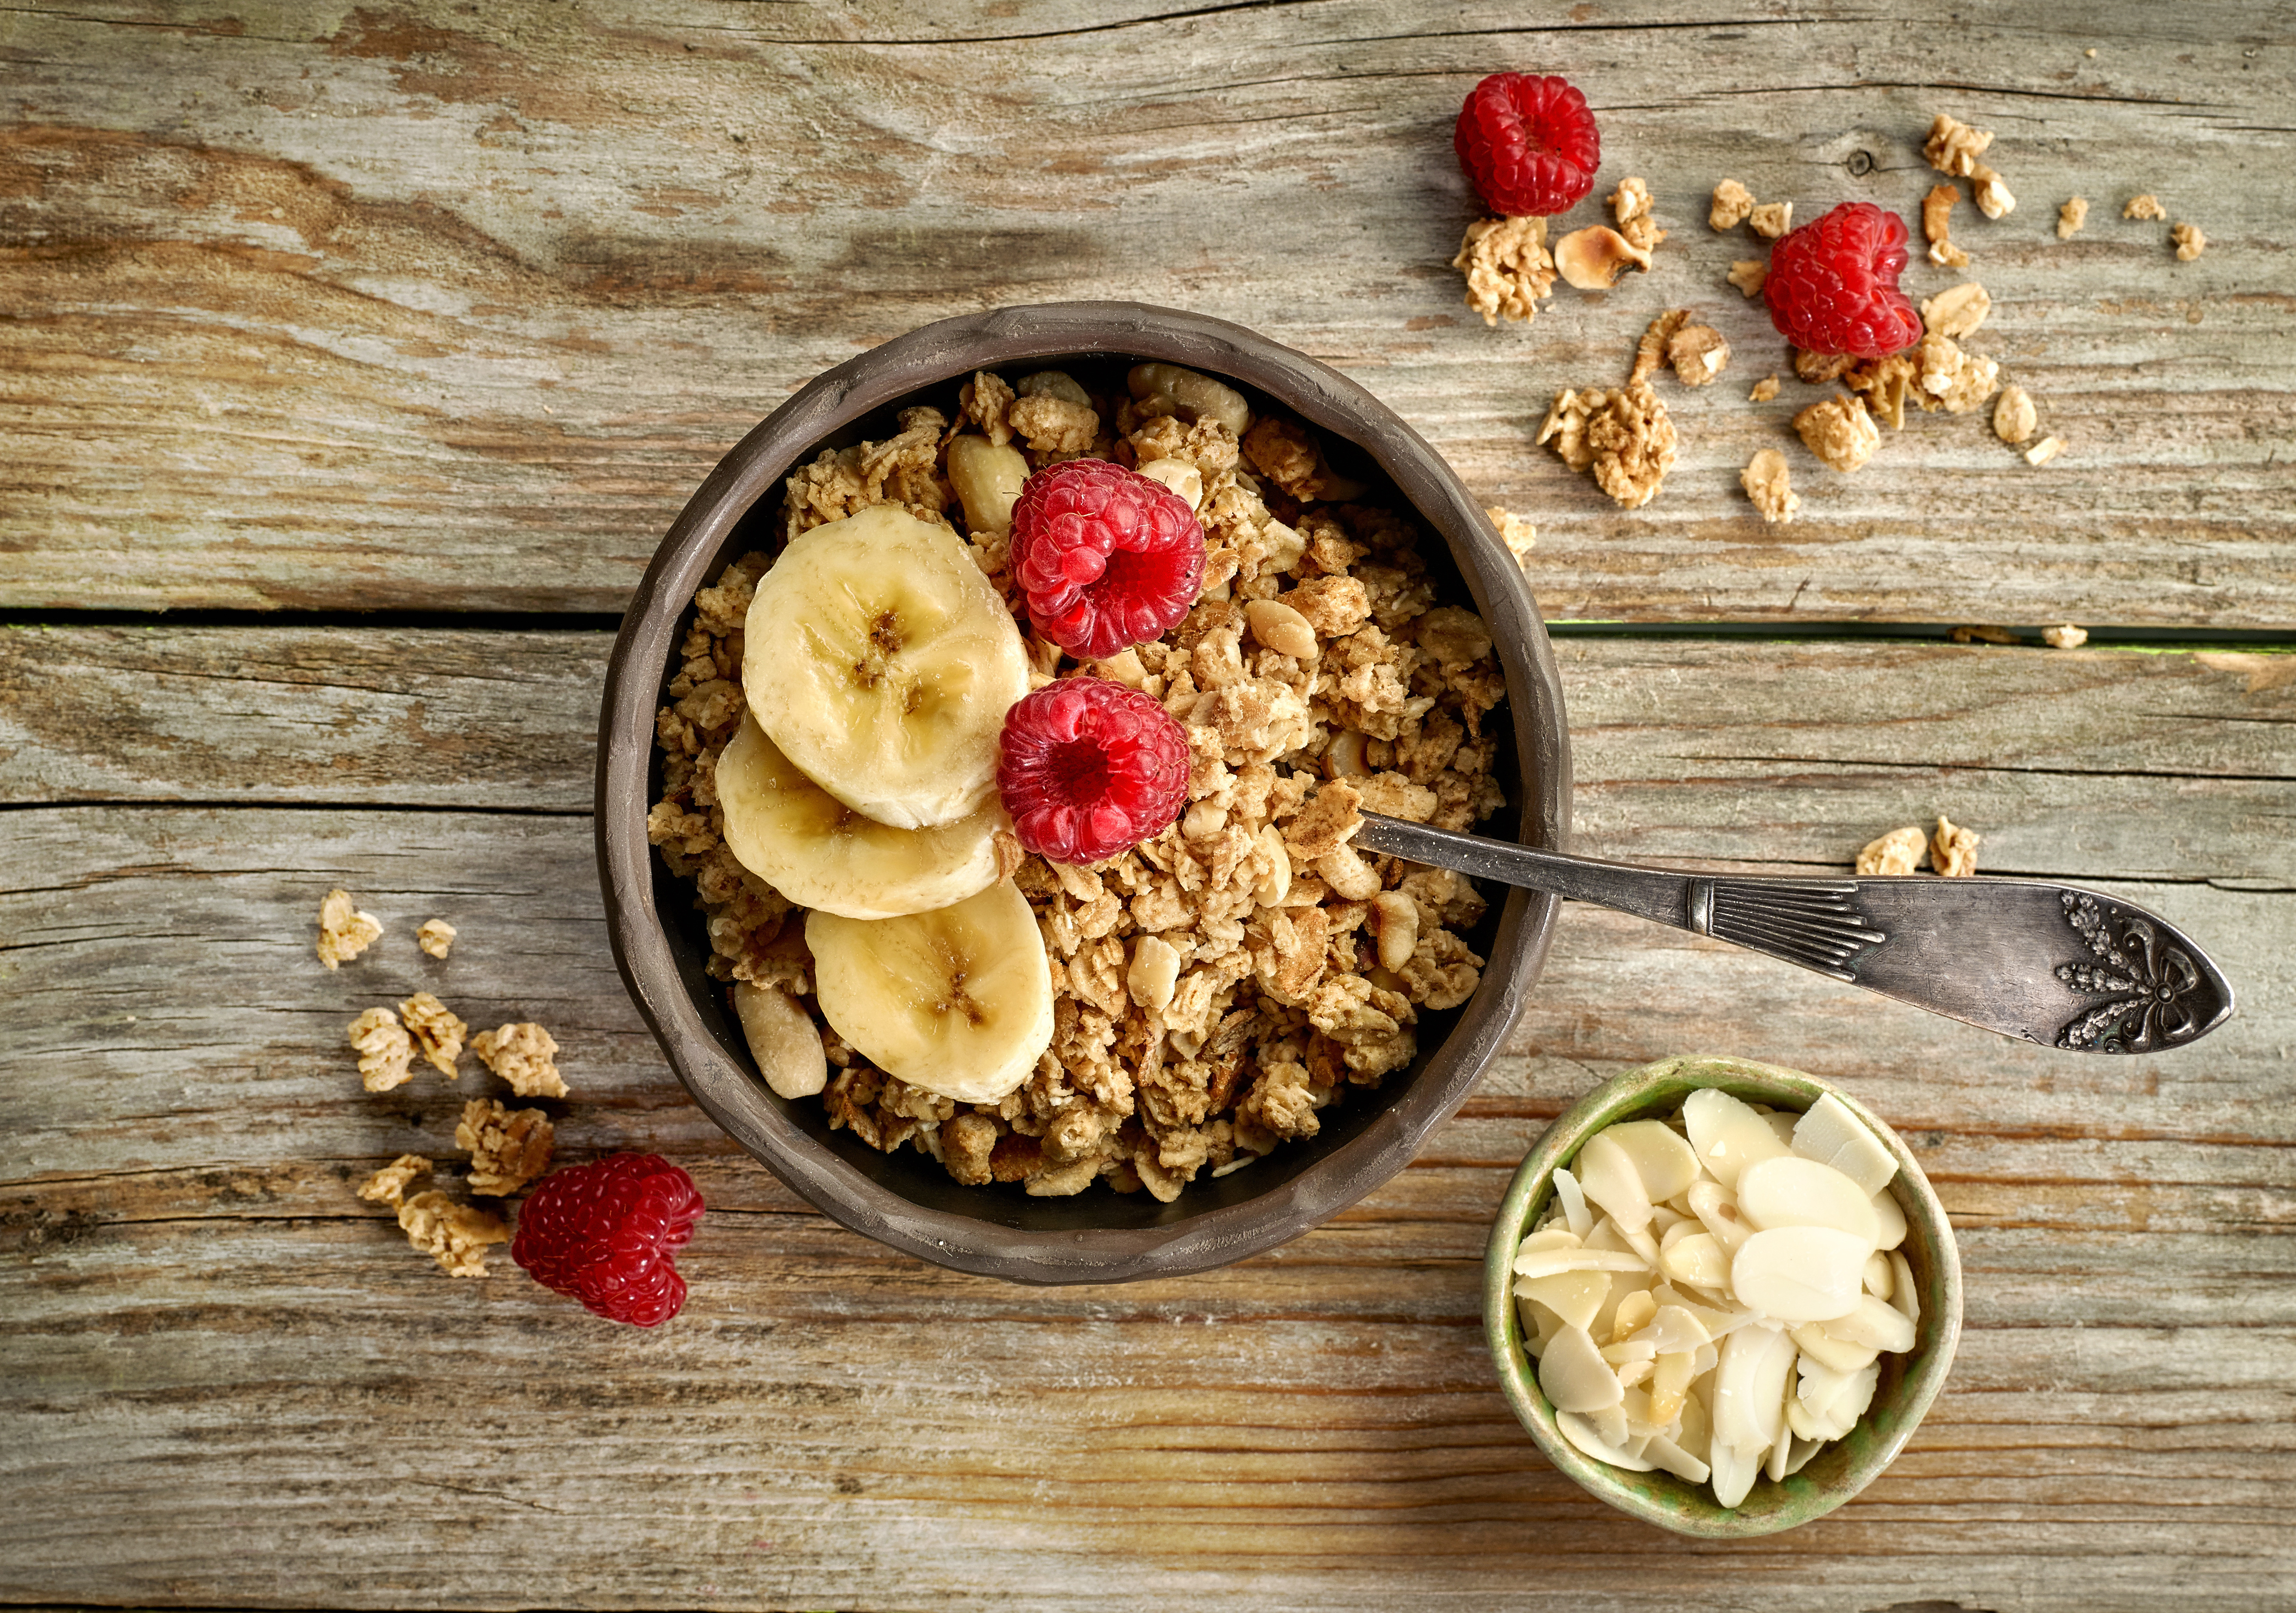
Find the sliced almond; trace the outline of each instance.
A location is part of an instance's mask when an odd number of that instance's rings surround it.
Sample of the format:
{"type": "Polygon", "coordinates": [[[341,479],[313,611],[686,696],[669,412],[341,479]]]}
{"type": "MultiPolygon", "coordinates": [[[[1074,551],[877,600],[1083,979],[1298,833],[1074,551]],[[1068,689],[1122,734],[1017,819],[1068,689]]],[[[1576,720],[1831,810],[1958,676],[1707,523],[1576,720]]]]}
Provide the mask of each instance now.
{"type": "Polygon", "coordinates": [[[1742,1245],[1730,1265],[1730,1290],[1741,1303],[1786,1323],[1828,1320],[1849,1315],[1858,1307],[1864,1264],[1873,1247],[1869,1240],[1828,1226],[1793,1225],[1756,1232],[1742,1245]]]}

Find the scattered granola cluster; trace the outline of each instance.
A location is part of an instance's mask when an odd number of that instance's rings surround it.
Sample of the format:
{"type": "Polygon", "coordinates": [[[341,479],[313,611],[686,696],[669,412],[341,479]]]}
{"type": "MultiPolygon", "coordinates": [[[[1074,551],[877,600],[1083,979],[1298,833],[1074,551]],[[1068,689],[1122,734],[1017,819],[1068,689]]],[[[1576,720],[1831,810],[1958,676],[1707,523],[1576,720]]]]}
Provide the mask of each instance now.
{"type": "MultiPolygon", "coordinates": [[[[1486,718],[1506,693],[1487,627],[1472,611],[1439,603],[1421,557],[1423,535],[1331,471],[1314,432],[1288,419],[1244,420],[1214,391],[1189,403],[1190,384],[1097,397],[1057,371],[1013,385],[984,373],[966,386],[955,423],[932,408],[904,412],[901,450],[866,442],[791,478],[784,531],[793,534],[873,502],[898,502],[922,518],[967,531],[974,560],[1021,614],[1006,531],[971,528],[944,469],[949,446],[972,434],[1024,440],[1031,470],[1080,454],[1153,467],[1195,504],[1209,544],[1203,596],[1162,638],[1076,667],[1155,699],[1186,730],[1193,758],[1187,803],[1177,823],[1135,848],[1088,868],[1015,853],[1006,869],[1037,917],[1055,987],[1054,1044],[1030,1078],[999,1103],[964,1105],[874,1069],[824,1028],[829,1122],[882,1151],[917,1148],[964,1183],[1020,1183],[1031,1196],[1073,1195],[1096,1182],[1169,1200],[1201,1173],[1221,1174],[1319,1130],[1318,1111],[1411,1062],[1421,1013],[1458,1007],[1475,989],[1483,961],[1463,938],[1486,905],[1464,878],[1353,849],[1363,809],[1464,830],[1502,804],[1486,718]],[[1074,407],[1056,436],[1023,415],[1029,397],[1066,396],[1074,407]]],[[[702,591],[658,725],[665,779],[648,831],[673,873],[694,880],[718,978],[783,987],[810,1006],[814,983],[800,913],[740,864],[725,845],[713,774],[741,716],[742,631],[753,588],[771,558],[750,553],[702,591]]],[[[1065,669],[1059,648],[1030,635],[1028,645],[1040,685],[1065,669]]],[[[1492,521],[1519,556],[1533,541],[1529,523],[1496,510],[1492,521]]],[[[1514,263],[1538,263],[1538,232],[1514,233],[1514,263]]],[[[1523,220],[1471,233],[1470,248],[1523,220]]]]}
{"type": "MultiPolygon", "coordinates": [[[[467,1045],[519,1095],[565,1097],[568,1091],[553,1061],[558,1044],[540,1025],[514,1022],[471,1039],[468,1025],[433,994],[422,990],[391,1009],[373,1006],[361,1012],[347,1028],[364,1088],[370,1092],[389,1092],[411,1080],[418,1054],[448,1081],[459,1078],[459,1059],[467,1045]]],[[[510,1240],[504,1219],[433,1189],[408,1196],[412,1182],[433,1170],[429,1159],[407,1153],[373,1175],[358,1191],[361,1199],[390,1206],[413,1247],[433,1256],[450,1276],[485,1277],[485,1247],[510,1240]]],[[[471,1155],[470,1192],[500,1198],[520,1191],[547,1171],[554,1144],[554,1124],[542,1109],[511,1110],[491,1099],[472,1099],[464,1106],[455,1141],[471,1155]]],[[[356,912],[346,891],[330,890],[321,905],[319,956],[329,970],[364,950],[383,929],[372,915],[356,912]]],[[[418,930],[418,946],[432,958],[446,958],[456,931],[442,919],[431,919],[418,930]]]]}
{"type": "Polygon", "coordinates": [[[1550,295],[1555,277],[1554,262],[1546,247],[1546,218],[1538,217],[1480,219],[1470,224],[1451,266],[1464,271],[1466,278],[1465,303],[1492,326],[1501,318],[1528,323],[1538,315],[1537,301],[1550,295]]]}
{"type": "Polygon", "coordinates": [[[1896,829],[1867,844],[1857,855],[1854,872],[1861,877],[1908,875],[1918,872],[1925,856],[1937,873],[1948,877],[1965,877],[1977,872],[1976,849],[1981,837],[1972,831],[1953,823],[1941,814],[1932,834],[1914,824],[1896,829]]]}

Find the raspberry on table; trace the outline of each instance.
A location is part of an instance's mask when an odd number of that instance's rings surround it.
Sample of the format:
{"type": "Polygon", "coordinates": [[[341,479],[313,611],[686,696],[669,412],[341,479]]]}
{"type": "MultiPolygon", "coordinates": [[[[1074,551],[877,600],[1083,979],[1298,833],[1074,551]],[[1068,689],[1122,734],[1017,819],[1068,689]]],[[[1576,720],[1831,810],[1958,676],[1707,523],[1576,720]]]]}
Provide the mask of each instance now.
{"type": "Polygon", "coordinates": [[[1201,591],[1206,553],[1202,528],[1189,504],[1162,484],[1105,460],[1079,459],[1053,464],[1028,478],[1013,512],[1012,562],[1033,625],[1043,636],[1081,659],[1101,659],[1159,637],[1185,617],[1201,591]]]}
{"type": "Polygon", "coordinates": [[[688,1174],[657,1156],[623,1153],[552,1173],[535,1189],[520,1212],[511,1257],[538,1281],[608,1319],[651,1328],[676,1315],[686,1299],[686,1286],[674,1266],[674,1253],[685,1246],[705,1208],[688,1174]]]}
{"type": "Polygon", "coordinates": [[[1018,839],[1027,850],[1061,863],[1086,865],[1104,860],[1153,837],[1176,820],[1185,802],[1191,768],[1187,733],[1153,698],[1106,679],[1078,675],[1058,680],[1026,696],[1009,709],[1003,732],[996,783],[1018,839]]]}
{"type": "Polygon", "coordinates": [[[1897,285],[1907,260],[1908,229],[1900,217],[1867,202],[1842,203],[1819,218],[1788,233],[1773,246],[1764,292],[1776,329],[1797,347],[1816,353],[1876,359],[1892,355],[1920,340],[1924,332],[1919,315],[1897,285]]]}
{"type": "Polygon", "coordinates": [[[1464,171],[1488,207],[1505,216],[1552,216],[1565,211],[1589,194],[1600,160],[1599,130],[1582,94],[1562,77],[1503,72],[1486,77],[1465,99],[1455,127],[1455,149],[1464,171]]]}

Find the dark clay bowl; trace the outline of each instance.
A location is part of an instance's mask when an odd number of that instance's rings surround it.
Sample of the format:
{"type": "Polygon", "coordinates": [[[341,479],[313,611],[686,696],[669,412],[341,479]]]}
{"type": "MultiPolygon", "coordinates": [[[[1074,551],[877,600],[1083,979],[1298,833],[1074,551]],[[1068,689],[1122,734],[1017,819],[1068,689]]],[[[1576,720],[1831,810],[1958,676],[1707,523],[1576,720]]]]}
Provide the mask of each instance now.
{"type": "Polygon", "coordinates": [[[629,605],[611,663],[602,713],[596,797],[598,854],[612,946],[627,987],[684,1085],[715,1121],[806,1200],[850,1229],[941,1265],[1032,1283],[1110,1282],[1201,1272],[1283,1243],[1343,1209],[1404,1168],[1426,1134],[1454,1113],[1505,1039],[1542,965],[1557,905],[1551,897],[1488,890],[1493,908],[1471,942],[1489,959],[1478,992],[1456,1011],[1422,1016],[1420,1057],[1374,1091],[1355,1090],[1324,1113],[1323,1132],[1218,1180],[1200,1178],[1169,1205],[1097,1187],[1066,1199],[1027,1198],[1017,1186],[964,1187],[914,1150],[882,1156],[828,1123],[818,1100],[780,1100],[758,1077],[722,986],[706,974],[709,947],[687,884],[670,876],[649,847],[644,823],[659,783],[653,727],[694,593],[741,553],[766,545],[786,473],[823,449],[890,434],[894,413],[914,401],[947,401],[975,369],[1062,366],[1102,378],[1136,360],[1169,360],[1218,376],[1317,427],[1335,468],[1411,506],[1450,552],[1424,556],[1444,594],[1479,610],[1491,628],[1509,689],[1500,770],[1509,802],[1481,831],[1561,849],[1568,834],[1570,777],[1564,710],[1548,642],[1521,570],[1462,483],[1427,443],[1363,388],[1324,365],[1230,323],[1145,305],[1109,301],[1011,308],[938,323],[890,341],[820,375],[774,412],[718,463],[668,531],[629,605]]]}

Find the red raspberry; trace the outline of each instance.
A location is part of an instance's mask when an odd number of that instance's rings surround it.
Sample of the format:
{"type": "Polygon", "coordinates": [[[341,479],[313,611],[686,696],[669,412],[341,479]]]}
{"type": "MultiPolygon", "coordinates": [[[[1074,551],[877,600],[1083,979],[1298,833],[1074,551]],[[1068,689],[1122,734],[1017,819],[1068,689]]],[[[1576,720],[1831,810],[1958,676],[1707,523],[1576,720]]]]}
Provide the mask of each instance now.
{"type": "Polygon", "coordinates": [[[1505,216],[1552,216],[1565,211],[1589,194],[1600,160],[1599,132],[1583,94],[1562,77],[1502,72],[1484,78],[1466,98],[1455,127],[1455,149],[1464,169],[1488,207],[1505,216]]]}
{"type": "Polygon", "coordinates": [[[1160,636],[1186,615],[1200,594],[1206,551],[1202,528],[1189,505],[1164,485],[1105,461],[1081,459],[1050,465],[1029,478],[1013,511],[1012,547],[1013,573],[1024,590],[1030,620],[1042,635],[1081,659],[1099,659],[1160,636]]]}
{"type": "Polygon", "coordinates": [[[1791,232],[1773,246],[1765,291],[1775,328],[1797,347],[1816,353],[1878,359],[1920,341],[1923,332],[1920,315],[1897,286],[1907,261],[1907,228],[1899,216],[1866,202],[1842,203],[1821,217],[1791,232]]]}
{"type": "Polygon", "coordinates": [[[576,1298],[588,1310],[609,1319],[652,1328],[676,1314],[686,1298],[686,1285],[675,1269],[673,1253],[685,1246],[705,1208],[688,1174],[657,1156],[622,1153],[554,1172],[535,1189],[521,1208],[511,1252],[513,1261],[547,1288],[576,1298]]]}
{"type": "Polygon", "coordinates": [[[1153,698],[1108,680],[1078,675],[1061,679],[1029,694],[1008,709],[1003,731],[996,782],[1018,838],[1027,850],[1068,864],[1092,864],[1132,847],[1171,824],[1186,801],[1191,754],[1186,733],[1153,698]]]}

